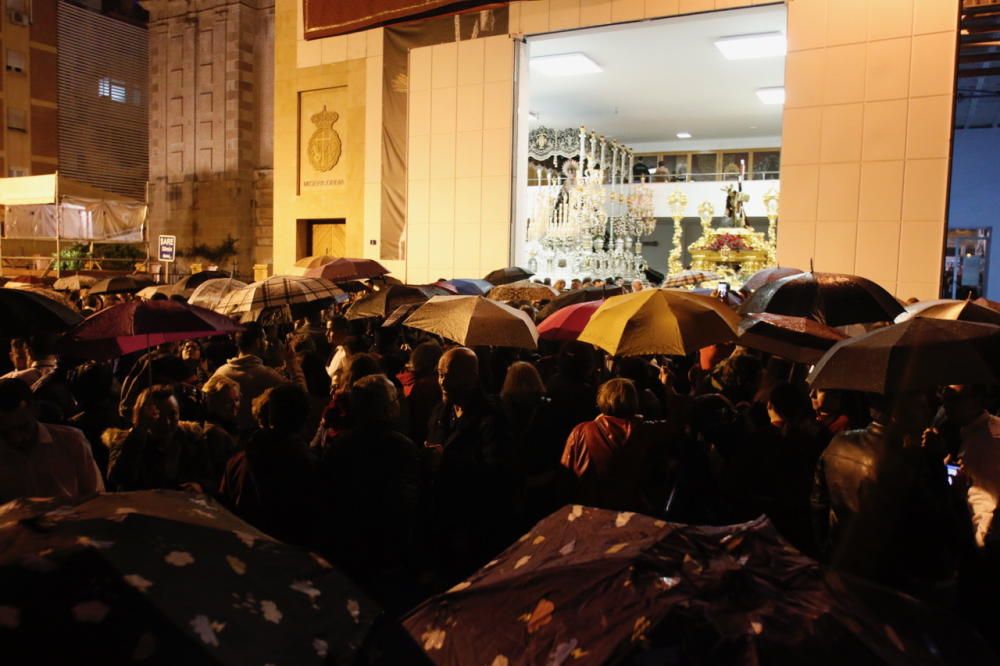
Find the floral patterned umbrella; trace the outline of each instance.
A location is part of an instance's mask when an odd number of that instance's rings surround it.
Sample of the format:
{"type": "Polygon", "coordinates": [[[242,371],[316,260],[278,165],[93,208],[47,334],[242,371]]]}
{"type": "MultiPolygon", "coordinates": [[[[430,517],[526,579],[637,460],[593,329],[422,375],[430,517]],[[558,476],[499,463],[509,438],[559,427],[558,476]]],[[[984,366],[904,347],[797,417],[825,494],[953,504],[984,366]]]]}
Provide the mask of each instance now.
{"type": "Polygon", "coordinates": [[[782,540],[766,518],[722,528],[671,524],[646,516],[573,505],[551,514],[495,559],[450,590],[424,602],[404,619],[404,626],[438,666],[489,665],[592,666],[610,664],[842,665],[847,664],[987,664],[995,660],[981,638],[943,611],[926,608],[913,599],[845,575],[830,574],[782,540]]]}
{"type": "Polygon", "coordinates": [[[696,286],[703,282],[719,280],[723,277],[719,274],[714,272],[697,270],[686,270],[667,276],[660,286],[663,288],[675,288],[687,286],[696,286]]]}
{"type": "Polygon", "coordinates": [[[369,664],[372,651],[388,654],[407,647],[378,608],[366,595],[322,557],[278,542],[243,522],[205,496],[172,491],[147,491],[101,495],[75,503],[56,500],[17,500],[0,507],[0,642],[6,655],[30,655],[30,660],[10,662],[45,664],[325,664],[369,664]]]}

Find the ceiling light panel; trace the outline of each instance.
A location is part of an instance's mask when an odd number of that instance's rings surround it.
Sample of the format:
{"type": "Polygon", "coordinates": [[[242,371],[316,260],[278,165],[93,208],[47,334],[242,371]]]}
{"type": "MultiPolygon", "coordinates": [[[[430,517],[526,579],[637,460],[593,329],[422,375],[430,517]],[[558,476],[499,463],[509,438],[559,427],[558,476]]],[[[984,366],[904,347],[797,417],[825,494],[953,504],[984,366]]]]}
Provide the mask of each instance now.
{"type": "Polygon", "coordinates": [[[780,32],[763,33],[724,37],[714,41],[715,45],[727,60],[742,60],[784,56],[787,51],[787,43],[785,35],[780,32]]]}
{"type": "Polygon", "coordinates": [[[530,66],[533,71],[546,76],[571,76],[598,73],[603,71],[601,67],[583,52],[531,57],[530,66]]]}

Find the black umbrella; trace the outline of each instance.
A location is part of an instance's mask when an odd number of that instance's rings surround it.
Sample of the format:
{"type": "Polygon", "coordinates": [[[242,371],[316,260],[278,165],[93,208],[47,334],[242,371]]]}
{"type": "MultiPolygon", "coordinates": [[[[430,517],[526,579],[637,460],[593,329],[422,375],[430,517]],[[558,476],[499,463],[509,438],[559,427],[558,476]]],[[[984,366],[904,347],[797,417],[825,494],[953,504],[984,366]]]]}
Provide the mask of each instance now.
{"type": "Polygon", "coordinates": [[[89,294],[107,294],[135,292],[154,284],[153,279],[145,276],[133,275],[127,276],[117,276],[103,279],[96,282],[89,289],[89,294]]]}
{"type": "Polygon", "coordinates": [[[413,303],[422,303],[437,295],[452,295],[450,291],[431,285],[387,285],[378,290],[363,297],[350,306],[344,315],[349,319],[376,318],[386,318],[402,305],[413,303]]]}
{"type": "Polygon", "coordinates": [[[783,278],[804,273],[801,269],[789,267],[771,267],[759,271],[750,276],[743,284],[740,291],[746,294],[754,292],[763,286],[783,278]]]}
{"type": "Polygon", "coordinates": [[[206,496],[172,491],[149,491],[101,495],[77,502],[20,499],[0,507],[0,644],[11,663],[60,664],[367,664],[370,652],[386,649],[383,638],[393,625],[373,601],[322,557],[277,541],[238,519],[206,496]]]}
{"type": "Polygon", "coordinates": [[[530,278],[534,273],[519,267],[514,266],[495,270],[486,275],[483,279],[495,286],[516,282],[530,278]]]}
{"type": "Polygon", "coordinates": [[[980,664],[997,663],[982,639],[944,611],[923,606],[914,599],[850,576],[829,573],[782,540],[766,518],[732,526],[708,527],[673,524],[642,515],[576,506],[566,506],[540,522],[516,543],[455,587],[424,602],[404,619],[404,625],[435,663],[442,666],[490,665],[655,664],[799,665],[888,664],[980,664]]]}
{"type": "Polygon", "coordinates": [[[28,290],[4,288],[0,288],[0,334],[4,337],[26,337],[39,333],[52,333],[65,331],[83,320],[82,316],[72,309],[54,300],[28,290]]]}
{"type": "Polygon", "coordinates": [[[216,270],[205,270],[186,276],[173,285],[172,293],[189,298],[196,287],[211,279],[224,278],[229,278],[230,274],[228,272],[216,270]]]}
{"type": "Polygon", "coordinates": [[[776,355],[794,362],[809,365],[816,363],[834,344],[848,337],[846,334],[811,319],[766,313],[759,313],[745,317],[739,326],[740,334],[736,342],[743,346],[776,355]]]}
{"type": "Polygon", "coordinates": [[[573,290],[561,294],[552,300],[539,311],[539,318],[544,319],[562,308],[579,303],[600,300],[624,293],[624,289],[619,286],[608,287],[602,286],[600,287],[590,287],[573,290]]]}
{"type": "Polygon", "coordinates": [[[820,360],[807,379],[814,388],[843,389],[883,394],[914,390],[922,390],[950,384],[997,384],[1000,380],[996,371],[1000,364],[1000,326],[962,321],[915,317],[902,323],[882,328],[837,343],[820,360]]]}
{"type": "Polygon", "coordinates": [[[891,322],[904,310],[895,298],[879,285],[862,277],[843,274],[810,272],[784,277],[761,287],[740,307],[740,313],[745,315],[764,312],[812,318],[829,326],[841,326],[858,323],[891,322]]]}

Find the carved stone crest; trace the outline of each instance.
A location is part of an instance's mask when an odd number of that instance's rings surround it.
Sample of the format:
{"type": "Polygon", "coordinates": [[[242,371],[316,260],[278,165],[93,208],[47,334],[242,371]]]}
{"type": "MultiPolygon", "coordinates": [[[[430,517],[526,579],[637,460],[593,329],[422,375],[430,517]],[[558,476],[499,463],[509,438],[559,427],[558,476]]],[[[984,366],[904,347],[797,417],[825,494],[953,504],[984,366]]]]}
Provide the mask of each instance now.
{"type": "Polygon", "coordinates": [[[311,165],[316,171],[324,172],[332,170],[339,162],[342,152],[342,144],[340,136],[333,126],[339,118],[339,113],[328,111],[325,104],[322,111],[311,116],[311,121],[316,127],[308,142],[308,158],[311,165]]]}

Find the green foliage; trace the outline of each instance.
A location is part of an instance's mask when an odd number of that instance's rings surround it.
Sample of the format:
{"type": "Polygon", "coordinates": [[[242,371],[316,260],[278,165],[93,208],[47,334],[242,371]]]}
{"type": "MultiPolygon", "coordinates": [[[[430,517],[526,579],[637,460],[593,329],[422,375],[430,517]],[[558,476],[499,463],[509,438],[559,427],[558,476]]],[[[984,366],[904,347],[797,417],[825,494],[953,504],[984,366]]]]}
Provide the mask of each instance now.
{"type": "Polygon", "coordinates": [[[99,244],[94,246],[94,250],[92,254],[88,244],[75,244],[62,249],[59,253],[59,268],[63,271],[76,271],[86,269],[88,260],[96,259],[104,270],[132,270],[136,262],[145,259],[145,250],[138,245],[121,243],[123,244],[99,244]]]}
{"type": "Polygon", "coordinates": [[[215,245],[210,245],[203,243],[197,243],[191,246],[191,248],[182,252],[178,252],[179,256],[191,258],[199,257],[208,261],[209,263],[222,266],[229,259],[237,254],[237,247],[238,239],[227,234],[227,238],[215,245]]]}

